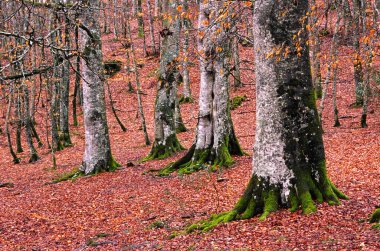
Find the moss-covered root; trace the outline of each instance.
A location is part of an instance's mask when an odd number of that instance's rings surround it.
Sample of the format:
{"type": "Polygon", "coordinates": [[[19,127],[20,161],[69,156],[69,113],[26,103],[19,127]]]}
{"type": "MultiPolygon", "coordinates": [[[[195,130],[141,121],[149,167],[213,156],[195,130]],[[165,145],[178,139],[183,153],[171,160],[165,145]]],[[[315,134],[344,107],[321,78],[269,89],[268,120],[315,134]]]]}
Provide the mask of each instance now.
{"type": "Polygon", "coordinates": [[[152,148],[150,152],[146,157],[141,160],[143,162],[156,159],[164,159],[171,156],[175,153],[176,153],[185,149],[180,143],[177,138],[175,134],[166,139],[166,145],[159,143],[158,144],[158,140],[155,141],[152,148]]]}
{"type": "Polygon", "coordinates": [[[189,150],[187,154],[177,161],[168,165],[164,168],[159,171],[158,176],[165,176],[171,173],[176,171],[180,174],[190,174],[202,170],[209,168],[212,171],[216,170],[220,167],[226,167],[231,166],[234,162],[229,151],[227,147],[224,146],[219,150],[217,155],[210,149],[196,149],[194,144],[189,150]]]}
{"type": "Polygon", "coordinates": [[[52,184],[61,182],[70,180],[74,180],[85,175],[84,172],[81,171],[77,168],[76,168],[72,170],[73,171],[63,173],[58,175],[57,177],[52,180],[52,184]]]}
{"type": "Polygon", "coordinates": [[[373,214],[371,216],[369,220],[370,223],[377,223],[372,226],[372,228],[376,229],[380,229],[380,208],[377,208],[373,214]]]}
{"type": "Polygon", "coordinates": [[[323,187],[317,186],[311,179],[299,178],[297,184],[296,183],[297,189],[294,188],[290,190],[287,203],[282,203],[281,198],[281,190],[276,186],[270,185],[263,179],[253,175],[243,195],[239,200],[232,211],[227,212],[212,216],[207,220],[201,221],[190,226],[187,230],[189,232],[196,230],[208,231],[218,225],[218,224],[241,219],[248,219],[258,215],[260,220],[265,220],[270,213],[277,211],[280,207],[285,208],[290,208],[291,212],[301,209],[304,214],[314,213],[317,209],[314,201],[321,203],[324,201],[335,205],[339,204],[339,199],[349,199],[342,193],[327,179],[323,187]]]}

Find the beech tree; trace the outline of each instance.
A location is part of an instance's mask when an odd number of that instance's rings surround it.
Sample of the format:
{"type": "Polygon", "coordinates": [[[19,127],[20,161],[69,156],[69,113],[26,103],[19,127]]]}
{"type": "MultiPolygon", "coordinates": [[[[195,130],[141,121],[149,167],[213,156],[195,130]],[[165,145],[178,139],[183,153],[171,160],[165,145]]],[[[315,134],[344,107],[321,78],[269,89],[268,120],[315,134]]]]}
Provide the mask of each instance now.
{"type": "Polygon", "coordinates": [[[179,18],[174,18],[177,14],[177,8],[178,4],[177,0],[167,0],[163,2],[163,11],[167,13],[168,17],[163,20],[163,28],[160,33],[161,39],[161,52],[160,59],[159,76],[157,88],[157,95],[155,105],[155,140],[151,150],[147,157],[143,160],[161,159],[169,156],[176,152],[184,149],[178,140],[176,134],[176,121],[179,117],[176,113],[176,108],[179,109],[176,105],[177,99],[177,84],[179,81],[180,75],[178,67],[179,44],[180,22],[179,18]]]}
{"type": "Polygon", "coordinates": [[[199,20],[198,27],[199,31],[198,48],[200,55],[200,86],[199,109],[197,132],[195,142],[186,155],[182,158],[160,171],[160,175],[166,175],[177,170],[181,173],[190,173],[205,168],[205,165],[218,166],[229,166],[233,163],[232,154],[239,155],[243,154],[233,129],[229,106],[229,84],[228,79],[229,71],[229,53],[231,45],[231,39],[229,39],[229,27],[225,25],[222,19],[229,18],[227,1],[209,1],[200,3],[199,20]]]}
{"type": "Polygon", "coordinates": [[[99,21],[100,10],[99,7],[99,0],[90,0],[86,1],[82,1],[83,9],[81,14],[82,28],[80,33],[81,37],[81,43],[83,47],[82,57],[83,61],[82,73],[83,81],[83,105],[85,133],[85,150],[82,164],[79,170],[87,174],[96,173],[102,171],[108,171],[113,170],[120,165],[112,158],[110,143],[106,114],[104,83],[105,81],[102,62],[103,62],[101,35],[99,21]]]}
{"type": "Polygon", "coordinates": [[[296,212],[300,207],[305,214],[316,211],[315,199],[319,204],[325,201],[332,205],[338,205],[341,199],[348,198],[337,189],[327,176],[325,155],[320,122],[316,107],[315,98],[310,69],[309,49],[307,44],[308,36],[306,28],[306,13],[308,9],[308,1],[256,0],[255,4],[254,27],[254,43],[256,72],[256,129],[252,175],[245,192],[232,210],[228,212],[213,216],[208,220],[192,226],[188,230],[201,229],[209,229],[220,223],[240,219],[245,219],[261,214],[260,219],[265,219],[269,213],[276,211],[282,206],[296,212]],[[277,58],[273,52],[281,50],[281,58],[277,58]]]}

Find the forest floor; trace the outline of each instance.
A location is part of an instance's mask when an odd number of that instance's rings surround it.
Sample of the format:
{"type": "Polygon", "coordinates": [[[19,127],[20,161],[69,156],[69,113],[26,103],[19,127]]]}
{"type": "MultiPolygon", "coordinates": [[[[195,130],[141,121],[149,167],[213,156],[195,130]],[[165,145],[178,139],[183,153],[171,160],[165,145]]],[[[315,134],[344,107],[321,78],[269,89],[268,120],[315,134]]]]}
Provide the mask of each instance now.
{"type": "MultiPolygon", "coordinates": [[[[318,212],[303,216],[300,212],[292,213],[285,209],[272,214],[264,222],[255,218],[223,224],[209,232],[180,235],[170,239],[171,234],[182,230],[187,226],[212,214],[230,210],[241,195],[250,177],[252,165],[252,152],[255,130],[255,90],[252,72],[246,70],[243,74],[244,87],[231,90],[231,97],[245,94],[248,98],[242,106],[232,112],[233,121],[239,141],[249,156],[235,158],[235,164],[230,168],[211,173],[206,170],[190,175],[181,176],[174,174],[167,177],[158,177],[143,173],[150,169],[162,167],[183,155],[186,151],[168,159],[138,164],[138,160],[147,155],[151,146],[145,146],[137,111],[136,93],[127,92],[127,77],[124,69],[109,80],[117,112],[128,131],[122,132],[111,112],[108,101],[108,114],[113,156],[124,166],[117,171],[55,184],[47,184],[60,173],[67,172],[80,165],[84,147],[84,131],[82,122],[79,127],[71,127],[73,146],[56,153],[57,169],[53,171],[50,152],[46,146],[38,149],[42,158],[37,163],[27,164],[28,152],[21,154],[23,164],[13,165],[6,143],[5,135],[0,134],[0,182],[14,182],[14,187],[0,188],[0,250],[380,250],[380,234],[367,223],[367,218],[380,202],[380,97],[373,97],[369,107],[368,128],[362,129],[360,125],[361,108],[349,108],[354,101],[353,76],[350,58],[346,56],[348,47],[342,47],[339,54],[343,56],[339,67],[338,102],[342,127],[333,128],[332,96],[327,94],[323,120],[324,134],[328,172],[331,179],[350,199],[338,206],[318,205],[318,212]],[[135,166],[127,167],[127,162],[134,162],[135,166]]],[[[153,140],[153,110],[156,88],[155,72],[158,58],[142,58],[141,80],[144,94],[143,99],[150,139],[153,140]]],[[[194,102],[181,105],[183,119],[189,131],[179,134],[180,142],[188,149],[193,141],[197,119],[199,79],[196,58],[191,69],[191,80],[194,102]]],[[[125,49],[109,36],[104,41],[105,58],[125,61],[125,49]]],[[[46,131],[44,113],[37,113],[39,135],[45,140],[46,131]]],[[[252,60],[252,48],[242,48],[241,55],[243,60],[252,60]]],[[[329,38],[324,38],[323,51],[328,51],[329,38]]],[[[246,63],[243,68],[252,68],[252,64],[246,63]]]]}

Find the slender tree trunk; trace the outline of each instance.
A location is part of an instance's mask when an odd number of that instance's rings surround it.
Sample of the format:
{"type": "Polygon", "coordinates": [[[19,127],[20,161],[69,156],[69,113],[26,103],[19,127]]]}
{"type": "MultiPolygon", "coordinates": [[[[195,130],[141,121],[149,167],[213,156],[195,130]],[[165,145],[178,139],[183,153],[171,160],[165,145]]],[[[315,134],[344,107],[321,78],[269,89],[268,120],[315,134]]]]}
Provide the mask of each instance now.
{"type": "Polygon", "coordinates": [[[7,138],[7,142],[9,149],[11,155],[13,159],[13,163],[16,164],[20,163],[21,160],[19,159],[13,149],[11,138],[9,130],[9,124],[11,109],[13,100],[14,92],[13,88],[11,88],[10,91],[8,103],[8,106],[5,121],[5,131],[7,138]]]}
{"type": "Polygon", "coordinates": [[[103,171],[112,171],[120,165],[112,158],[110,143],[106,114],[104,86],[103,59],[102,50],[101,35],[99,21],[100,14],[99,9],[99,0],[87,0],[82,13],[82,23],[87,29],[80,32],[81,43],[83,46],[82,56],[84,60],[82,69],[83,83],[83,100],[85,135],[85,150],[82,164],[79,170],[87,174],[97,173],[103,171]]]}
{"type": "Polygon", "coordinates": [[[16,83],[15,87],[17,91],[17,95],[15,101],[15,113],[17,118],[16,127],[16,143],[17,153],[22,153],[23,151],[21,140],[22,125],[21,112],[20,86],[20,83],[16,83]]]}
{"type": "Polygon", "coordinates": [[[191,20],[188,18],[189,12],[188,4],[186,0],[183,0],[182,3],[185,14],[182,19],[183,34],[182,38],[183,54],[183,60],[182,64],[183,70],[182,76],[183,74],[183,97],[181,97],[180,103],[183,103],[192,102],[193,100],[191,93],[190,83],[189,68],[189,34],[191,27],[191,20]]]}
{"type": "Polygon", "coordinates": [[[29,163],[31,163],[35,162],[40,159],[34,146],[32,136],[31,122],[32,123],[30,116],[29,101],[29,91],[27,86],[23,84],[22,86],[23,90],[23,94],[24,98],[23,97],[24,105],[24,118],[25,130],[26,138],[29,148],[30,154],[29,163]]]}
{"type": "Polygon", "coordinates": [[[318,16],[318,9],[315,0],[311,0],[310,3],[310,33],[311,53],[311,62],[312,70],[313,84],[317,98],[322,98],[322,85],[321,68],[320,57],[321,53],[319,33],[318,16]]]}
{"type": "Polygon", "coordinates": [[[118,39],[119,22],[118,17],[118,8],[117,4],[118,6],[117,0],[114,0],[113,3],[113,17],[114,38],[117,39],[118,39]]]}
{"type": "Polygon", "coordinates": [[[353,32],[353,36],[354,56],[353,60],[354,68],[355,91],[355,106],[362,106],[363,104],[363,74],[361,54],[360,43],[360,31],[362,30],[361,21],[361,11],[360,0],[353,0],[353,19],[354,25],[353,32]]]}
{"type": "Polygon", "coordinates": [[[151,145],[147,131],[146,123],[143,108],[141,94],[141,87],[139,78],[138,65],[137,67],[136,55],[130,27],[129,20],[129,15],[127,18],[127,31],[131,45],[130,46],[132,57],[132,62],[134,70],[135,79],[137,91],[136,90],[137,95],[138,105],[139,115],[141,119],[141,124],[143,131],[146,145],[151,145]]]}
{"type": "Polygon", "coordinates": [[[156,47],[155,44],[154,27],[154,21],[153,19],[150,0],[146,0],[148,12],[149,28],[151,40],[152,55],[156,55],[157,53],[156,47]]]}
{"type": "Polygon", "coordinates": [[[325,100],[328,90],[328,86],[331,80],[330,81],[331,75],[331,69],[335,70],[336,66],[337,68],[338,52],[339,30],[341,18],[342,14],[341,11],[338,11],[336,23],[332,40],[330,52],[330,58],[328,63],[326,76],[325,78],[324,89],[323,89],[319,112],[320,119],[322,122],[322,115],[324,108],[324,104],[325,100]]]}
{"type": "MultiPolygon", "coordinates": [[[[81,79],[80,72],[80,56],[78,56],[76,57],[75,66],[75,83],[73,97],[72,101],[73,119],[73,124],[74,126],[78,126],[77,109],[77,100],[78,94],[80,90],[80,83],[81,79]]],[[[75,48],[79,53],[79,27],[76,26],[75,29],[75,48]]]]}
{"type": "Polygon", "coordinates": [[[234,65],[233,70],[234,68],[233,75],[234,83],[234,87],[239,88],[237,87],[242,87],[241,77],[240,72],[240,64],[239,49],[239,45],[238,38],[235,37],[233,40],[232,45],[233,59],[234,65]]]}
{"type": "Polygon", "coordinates": [[[310,68],[309,50],[307,43],[307,32],[300,20],[305,16],[308,9],[308,1],[301,1],[297,2],[274,0],[256,0],[255,5],[254,30],[255,44],[255,64],[256,80],[257,101],[256,106],[256,129],[252,176],[244,193],[232,211],[211,217],[210,220],[191,226],[188,230],[199,229],[207,230],[222,222],[250,218],[261,213],[260,219],[265,219],[269,213],[276,211],[281,207],[290,208],[292,212],[301,208],[304,214],[316,211],[314,199],[319,203],[326,201],[333,206],[339,204],[339,198],[346,198],[331,182],[327,176],[321,126],[317,112],[310,68]],[[273,49],[285,44],[289,47],[289,52],[286,57],[279,61],[273,57],[269,56],[273,49]],[[293,36],[297,36],[297,41],[301,49],[294,44],[293,36]],[[281,15],[285,9],[288,15],[281,15]]]}
{"type": "MultiPolygon", "coordinates": [[[[65,147],[72,146],[70,135],[69,124],[69,101],[70,79],[70,61],[67,59],[65,59],[62,66],[62,78],[60,90],[60,107],[59,105],[60,111],[60,135],[59,135],[62,146],[65,147]]],[[[68,23],[70,21],[65,18],[65,23],[64,34],[64,42],[65,48],[70,48],[70,37],[68,23]]],[[[61,56],[64,57],[64,55],[61,56]]]]}

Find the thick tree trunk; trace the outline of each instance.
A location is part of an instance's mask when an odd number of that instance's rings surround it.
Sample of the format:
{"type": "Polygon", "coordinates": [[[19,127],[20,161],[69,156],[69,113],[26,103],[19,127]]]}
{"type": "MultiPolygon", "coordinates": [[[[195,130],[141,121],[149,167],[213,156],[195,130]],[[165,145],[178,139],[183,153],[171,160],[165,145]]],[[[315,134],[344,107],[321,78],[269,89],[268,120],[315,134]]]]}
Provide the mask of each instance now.
{"type": "Polygon", "coordinates": [[[256,134],[254,152],[252,177],[243,195],[232,211],[215,216],[200,224],[191,226],[188,230],[199,229],[209,229],[222,222],[248,218],[261,214],[260,219],[265,219],[268,214],[277,210],[281,207],[290,208],[293,212],[300,207],[304,213],[310,213],[316,210],[313,198],[319,203],[326,201],[330,204],[339,204],[339,198],[346,198],[330,181],[326,174],[325,157],[321,128],[316,107],[310,71],[309,52],[307,44],[307,32],[300,20],[306,16],[308,1],[299,2],[274,0],[257,0],[255,4],[254,30],[255,44],[255,65],[260,66],[256,68],[256,89],[257,93],[256,118],[256,134]],[[269,56],[273,49],[282,45],[288,46],[289,53],[281,60],[269,56]],[[299,47],[295,46],[294,41],[299,42],[299,47]],[[286,10],[286,15],[281,14],[286,10]],[[297,39],[293,40],[294,35],[297,39]]]}
{"type": "MultiPolygon", "coordinates": [[[[155,106],[155,140],[152,148],[149,154],[144,160],[160,159],[168,157],[175,153],[184,149],[179,142],[176,135],[176,111],[176,90],[177,82],[179,78],[179,74],[177,58],[179,53],[179,41],[180,21],[178,18],[171,22],[168,20],[164,20],[163,23],[164,28],[160,33],[162,39],[160,63],[158,88],[155,106]]],[[[177,14],[177,2],[173,1],[170,5],[163,5],[168,7],[163,9],[172,15],[177,14]]]]}
{"type": "Polygon", "coordinates": [[[230,154],[242,155],[243,153],[235,136],[229,109],[229,88],[228,77],[230,44],[227,32],[222,29],[221,24],[213,24],[213,17],[209,14],[213,11],[217,12],[223,6],[223,2],[210,1],[207,3],[200,3],[199,26],[200,34],[205,33],[198,41],[198,50],[201,54],[200,65],[200,86],[199,109],[197,132],[195,143],[184,157],[165,168],[160,171],[159,175],[166,175],[177,170],[180,173],[189,173],[206,168],[208,164],[213,168],[221,166],[229,166],[234,162],[230,154]],[[207,25],[212,24],[212,28],[207,25]]]}
{"type": "Polygon", "coordinates": [[[88,30],[81,30],[81,43],[83,46],[83,51],[82,53],[84,61],[82,69],[83,83],[83,100],[85,135],[85,150],[82,164],[79,170],[87,174],[95,173],[103,171],[111,171],[119,166],[113,158],[111,152],[110,142],[106,116],[105,97],[104,84],[103,61],[101,37],[99,22],[99,0],[88,0],[82,14],[82,23],[88,30]]]}

